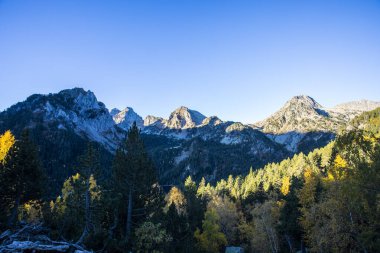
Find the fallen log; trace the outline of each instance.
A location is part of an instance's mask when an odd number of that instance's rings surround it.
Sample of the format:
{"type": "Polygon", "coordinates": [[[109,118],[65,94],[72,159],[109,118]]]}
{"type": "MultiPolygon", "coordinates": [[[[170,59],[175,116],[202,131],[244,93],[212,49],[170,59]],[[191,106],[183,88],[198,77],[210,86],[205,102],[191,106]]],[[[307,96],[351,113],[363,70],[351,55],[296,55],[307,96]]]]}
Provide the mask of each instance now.
{"type": "Polygon", "coordinates": [[[28,224],[16,230],[7,230],[0,235],[0,253],[12,253],[31,252],[36,253],[51,252],[51,253],[55,252],[60,253],[60,252],[67,253],[90,253],[90,251],[85,250],[83,247],[77,244],[64,241],[55,241],[50,239],[46,234],[49,231],[40,224],[34,225],[28,224]]]}

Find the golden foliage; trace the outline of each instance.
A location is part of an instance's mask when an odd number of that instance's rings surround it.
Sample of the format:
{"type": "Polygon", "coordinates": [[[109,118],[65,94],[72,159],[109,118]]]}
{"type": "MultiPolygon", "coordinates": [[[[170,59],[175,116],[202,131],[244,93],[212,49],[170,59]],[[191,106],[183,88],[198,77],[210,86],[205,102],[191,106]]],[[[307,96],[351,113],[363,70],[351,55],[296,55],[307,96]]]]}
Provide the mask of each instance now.
{"type": "Polygon", "coordinates": [[[37,201],[33,200],[26,203],[21,207],[20,206],[19,220],[25,221],[29,223],[37,223],[42,221],[43,217],[42,210],[42,205],[37,201]]]}
{"type": "Polygon", "coordinates": [[[9,129],[2,135],[0,135],[0,162],[3,162],[10,149],[14,144],[15,142],[15,138],[9,129]]]}
{"type": "Polygon", "coordinates": [[[337,168],[347,168],[347,161],[338,154],[335,159],[334,162],[334,167],[337,168]]]}
{"type": "Polygon", "coordinates": [[[289,192],[290,188],[290,178],[286,176],[286,178],[285,176],[282,180],[281,193],[286,196],[289,192]]]}
{"type": "Polygon", "coordinates": [[[348,164],[347,162],[339,153],[334,160],[333,166],[329,170],[327,173],[327,181],[333,181],[342,179],[347,176],[348,164]]]}
{"type": "Polygon", "coordinates": [[[168,209],[171,204],[174,204],[176,208],[178,214],[184,214],[186,211],[186,199],[184,195],[180,189],[176,187],[172,187],[169,193],[167,194],[166,199],[166,209],[168,209]]]}

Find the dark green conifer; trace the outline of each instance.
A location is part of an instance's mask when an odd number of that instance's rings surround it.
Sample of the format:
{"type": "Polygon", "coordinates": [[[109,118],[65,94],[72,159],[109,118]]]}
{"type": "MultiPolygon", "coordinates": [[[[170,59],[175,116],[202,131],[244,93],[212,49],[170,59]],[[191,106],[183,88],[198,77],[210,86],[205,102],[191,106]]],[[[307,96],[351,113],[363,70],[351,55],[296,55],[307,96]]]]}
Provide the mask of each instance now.
{"type": "Polygon", "coordinates": [[[157,193],[153,191],[156,181],[157,183],[156,173],[153,164],[146,151],[140,135],[140,131],[135,122],[128,132],[125,143],[118,149],[115,156],[114,165],[113,177],[115,185],[116,194],[120,195],[121,203],[120,208],[123,209],[119,214],[123,215],[122,219],[125,223],[125,238],[127,243],[128,243],[132,234],[132,226],[142,217],[146,217],[148,214],[147,205],[146,201],[151,199],[151,195],[157,193]]]}
{"type": "Polygon", "coordinates": [[[28,131],[24,131],[21,136],[20,140],[16,141],[9,151],[3,162],[2,168],[0,172],[0,194],[5,205],[3,212],[8,216],[7,222],[8,226],[12,226],[16,223],[18,215],[18,208],[24,204],[31,200],[37,200],[41,198],[44,178],[39,159],[38,160],[37,150],[33,143],[30,141],[28,131]]]}

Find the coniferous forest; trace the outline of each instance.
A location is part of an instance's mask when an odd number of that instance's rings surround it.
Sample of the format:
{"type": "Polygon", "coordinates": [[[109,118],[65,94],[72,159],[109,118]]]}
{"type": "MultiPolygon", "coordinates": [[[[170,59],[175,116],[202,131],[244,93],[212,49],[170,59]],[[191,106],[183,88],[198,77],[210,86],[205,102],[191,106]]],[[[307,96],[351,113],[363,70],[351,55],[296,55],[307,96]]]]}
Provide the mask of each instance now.
{"type": "MultiPolygon", "coordinates": [[[[33,142],[27,128],[16,138],[10,130],[0,135],[0,239],[4,243],[7,239],[16,243],[31,237],[40,236],[32,243],[45,242],[78,252],[90,251],[97,252],[224,252],[226,248],[232,252],[371,252],[380,252],[380,157],[379,108],[356,117],[350,126],[341,130],[334,140],[324,147],[316,149],[307,154],[299,153],[278,163],[270,163],[260,169],[251,169],[248,174],[233,176],[211,183],[203,179],[196,181],[190,176],[179,185],[160,185],[155,165],[145,148],[139,128],[134,123],[114,155],[110,172],[104,174],[97,144],[89,142],[77,158],[78,164],[64,182],[59,193],[53,196],[50,185],[51,177],[43,167],[38,148],[33,142]]],[[[38,248],[35,252],[60,252],[58,246],[54,249],[38,248]]],[[[0,248],[0,252],[11,252],[10,248],[0,248]]]]}

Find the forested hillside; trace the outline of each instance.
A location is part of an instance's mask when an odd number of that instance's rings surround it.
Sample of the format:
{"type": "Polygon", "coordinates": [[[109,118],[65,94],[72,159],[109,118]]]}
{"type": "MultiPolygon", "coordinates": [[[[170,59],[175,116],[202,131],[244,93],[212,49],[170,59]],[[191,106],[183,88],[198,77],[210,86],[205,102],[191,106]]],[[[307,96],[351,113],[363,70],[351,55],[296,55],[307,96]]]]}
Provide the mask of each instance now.
{"type": "Polygon", "coordinates": [[[362,129],[366,131],[373,132],[371,133],[375,134],[378,138],[380,134],[380,107],[376,109],[368,112],[363,113],[355,118],[352,122],[352,125],[357,128],[362,129]]]}
{"type": "Polygon", "coordinates": [[[53,242],[68,243],[73,247],[102,252],[203,252],[223,252],[227,246],[241,247],[247,252],[295,252],[299,250],[313,252],[380,252],[380,142],[378,126],[379,118],[378,109],[354,118],[349,129],[341,132],[333,142],[308,154],[301,153],[278,163],[271,163],[258,170],[251,170],[247,175],[227,177],[212,185],[204,179],[196,182],[190,176],[181,184],[164,188],[158,183],[157,170],[146,150],[139,128],[134,124],[129,130],[125,140],[118,148],[112,162],[110,175],[105,176],[100,162],[99,147],[90,143],[78,158],[78,165],[72,168],[73,173],[63,183],[61,193],[53,197],[46,190],[49,183],[41,164],[36,147],[30,140],[29,134],[25,130],[17,140],[9,130],[0,136],[0,194],[1,212],[0,216],[1,242],[0,251],[12,252],[12,247],[23,244],[25,249],[32,250],[42,244],[52,246],[53,242]],[[32,224],[42,226],[43,241],[29,241],[37,235],[19,236],[21,230],[32,224]]]}

